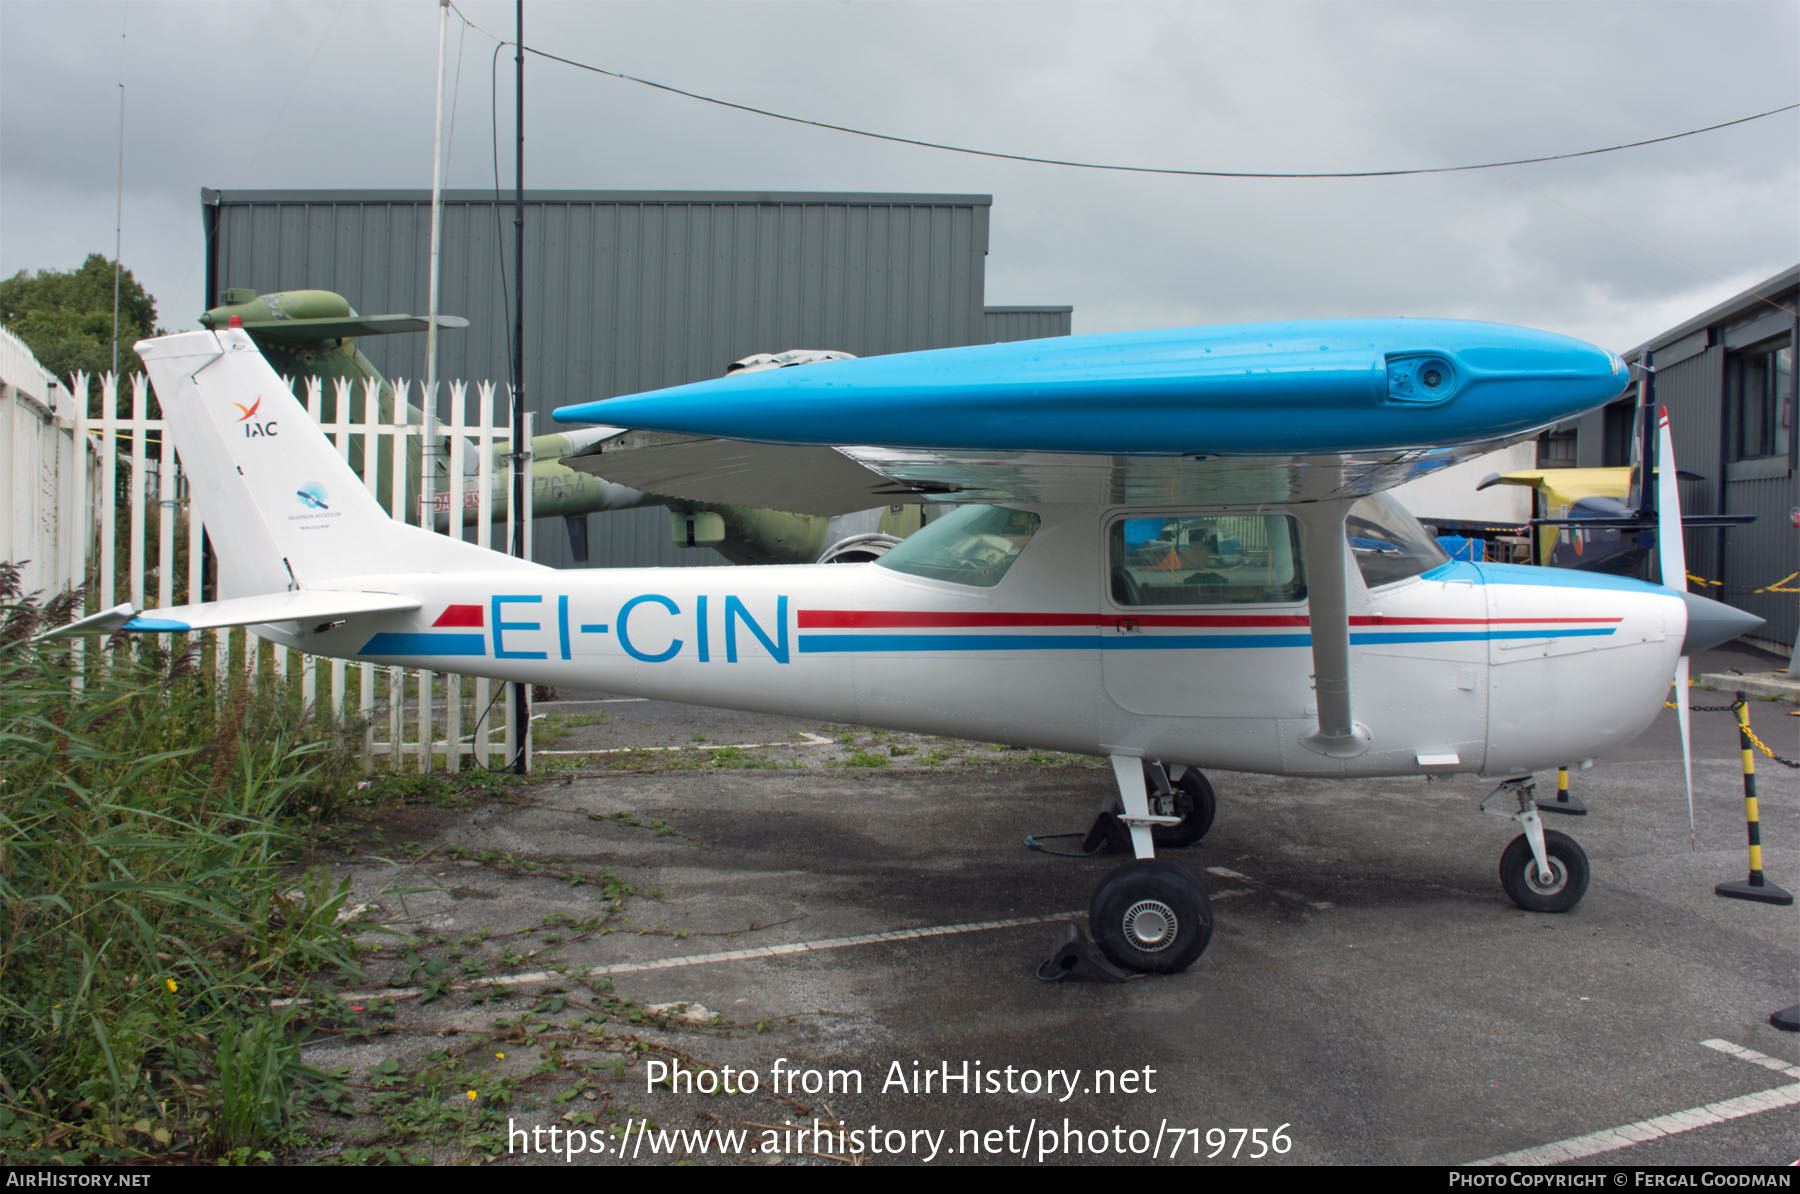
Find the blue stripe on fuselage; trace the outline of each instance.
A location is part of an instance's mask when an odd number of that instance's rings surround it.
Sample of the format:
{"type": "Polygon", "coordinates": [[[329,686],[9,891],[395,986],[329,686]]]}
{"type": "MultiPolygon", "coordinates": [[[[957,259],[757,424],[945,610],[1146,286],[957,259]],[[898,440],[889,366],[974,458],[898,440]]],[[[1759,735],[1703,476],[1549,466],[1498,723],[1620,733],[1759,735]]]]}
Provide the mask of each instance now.
{"type": "Polygon", "coordinates": [[[1307,646],[1311,637],[1304,634],[1277,635],[1213,636],[1178,635],[1143,637],[1087,635],[991,635],[873,634],[865,635],[801,635],[797,644],[801,654],[828,653],[924,651],[1085,650],[1143,649],[1216,649],[1307,646]]]}
{"type": "MultiPolygon", "coordinates": [[[[935,634],[863,634],[855,635],[801,635],[797,643],[800,654],[855,653],[1093,650],[1189,650],[1310,648],[1311,634],[1223,635],[957,635],[935,634]]],[[[1485,641],[1610,636],[1617,627],[1604,628],[1389,632],[1352,632],[1351,645],[1485,641]]]]}
{"type": "Polygon", "coordinates": [[[357,654],[365,656],[485,656],[485,639],[482,633],[461,634],[384,632],[375,634],[357,654]]]}
{"type": "Polygon", "coordinates": [[[1352,645],[1509,640],[1606,636],[1614,634],[1617,627],[1550,630],[1535,629],[1521,630],[1504,630],[1444,633],[1440,632],[1373,632],[1351,633],[1350,640],[1352,645]]]}

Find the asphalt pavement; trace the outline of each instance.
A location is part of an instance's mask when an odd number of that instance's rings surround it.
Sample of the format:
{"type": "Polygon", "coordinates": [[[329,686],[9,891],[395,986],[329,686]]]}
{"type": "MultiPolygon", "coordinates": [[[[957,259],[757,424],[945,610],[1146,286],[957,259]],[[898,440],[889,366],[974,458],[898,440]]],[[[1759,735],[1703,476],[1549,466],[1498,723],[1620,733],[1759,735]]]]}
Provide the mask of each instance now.
{"type": "MultiPolygon", "coordinates": [[[[1800,1036],[1771,1027],[1770,1013],[1800,1002],[1800,909],[1717,897],[1714,885],[1747,878],[1743,777],[1733,714],[1696,712],[1692,843],[1673,713],[1571,782],[1592,813],[1551,823],[1584,845],[1593,870],[1586,900],[1564,916],[1521,912],[1500,891],[1497,860],[1517,827],[1477,810],[1493,784],[1472,779],[1321,782],[1215,772],[1219,818],[1203,843],[1172,853],[1207,885],[1217,922],[1210,948],[1187,973],[1122,982],[1038,980],[1059,924],[1083,920],[1091,889],[1122,856],[1062,857],[1025,843],[1070,849],[1112,781],[1095,760],[580,692],[539,704],[537,777],[501,798],[454,806],[375,809],[334,868],[349,877],[374,950],[363,986],[346,993],[346,1035],[319,1038],[306,1057],[369,1086],[430,1072],[444,1115],[417,1117],[408,1155],[546,1165],[635,1163],[1159,1163],[1789,1165],[1800,1159],[1800,1036]]],[[[1766,880],[1800,892],[1800,777],[1759,752],[1756,757],[1766,880]]],[[[1786,703],[1754,702],[1751,725],[1774,753],[1800,759],[1800,723],[1786,703]]],[[[332,1129],[343,1147],[392,1137],[395,1118],[368,1103],[332,1129]]],[[[1724,651],[1696,670],[1768,669],[1767,659],[1724,651]]]]}

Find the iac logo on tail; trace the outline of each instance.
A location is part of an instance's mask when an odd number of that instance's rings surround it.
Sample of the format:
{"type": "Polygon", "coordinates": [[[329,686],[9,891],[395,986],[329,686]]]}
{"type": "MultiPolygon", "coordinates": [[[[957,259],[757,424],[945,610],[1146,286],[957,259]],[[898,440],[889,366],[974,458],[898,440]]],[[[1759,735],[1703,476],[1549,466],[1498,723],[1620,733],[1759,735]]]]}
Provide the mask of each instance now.
{"type": "Polygon", "coordinates": [[[261,400],[259,395],[254,402],[248,407],[240,403],[232,402],[242,413],[237,421],[244,426],[244,438],[271,437],[278,434],[276,421],[260,422],[255,421],[255,416],[260,408],[261,400]]]}

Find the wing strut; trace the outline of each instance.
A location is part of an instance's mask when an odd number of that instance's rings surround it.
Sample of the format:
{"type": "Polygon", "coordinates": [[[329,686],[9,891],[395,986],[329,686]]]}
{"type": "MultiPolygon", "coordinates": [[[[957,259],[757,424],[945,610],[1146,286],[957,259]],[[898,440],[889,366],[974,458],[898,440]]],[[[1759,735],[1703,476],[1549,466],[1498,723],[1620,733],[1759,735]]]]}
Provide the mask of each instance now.
{"type": "Polygon", "coordinates": [[[1348,569],[1350,565],[1345,526],[1350,500],[1299,504],[1291,508],[1300,521],[1305,558],[1318,722],[1317,729],[1300,740],[1307,749],[1331,758],[1350,758],[1367,751],[1371,738],[1366,728],[1353,720],[1349,670],[1348,569]]]}

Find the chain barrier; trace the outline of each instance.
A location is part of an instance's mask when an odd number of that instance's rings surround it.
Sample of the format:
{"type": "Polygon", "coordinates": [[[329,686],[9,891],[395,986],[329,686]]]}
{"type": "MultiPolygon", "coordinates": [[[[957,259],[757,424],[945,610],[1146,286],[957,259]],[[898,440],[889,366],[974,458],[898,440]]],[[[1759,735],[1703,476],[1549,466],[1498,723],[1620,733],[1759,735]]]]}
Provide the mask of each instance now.
{"type": "Polygon", "coordinates": [[[1800,762],[1790,760],[1776,754],[1766,745],[1760,739],[1747,723],[1743,723],[1739,726],[1757,748],[1771,759],[1789,768],[1800,769],[1800,762]]]}
{"type": "MultiPolygon", "coordinates": [[[[1800,593],[1800,586],[1790,586],[1789,582],[1800,577],[1800,569],[1780,579],[1760,588],[1734,591],[1755,595],[1769,593],[1800,593]]],[[[1689,572],[1686,577],[1690,583],[1703,586],[1724,587],[1724,582],[1705,578],[1689,572]]]]}
{"type": "MultiPolygon", "coordinates": [[[[1791,760],[1777,754],[1764,743],[1749,726],[1747,718],[1740,723],[1740,727],[1755,746],[1761,750],[1768,758],[1789,768],[1800,769],[1800,761],[1791,760]]],[[[1739,708],[1747,708],[1747,701],[1734,701],[1725,705],[1689,705],[1690,712],[1718,711],[1735,713],[1739,708]]],[[[1665,700],[1664,707],[1671,709],[1679,708],[1675,702],[1665,700]]]]}

